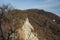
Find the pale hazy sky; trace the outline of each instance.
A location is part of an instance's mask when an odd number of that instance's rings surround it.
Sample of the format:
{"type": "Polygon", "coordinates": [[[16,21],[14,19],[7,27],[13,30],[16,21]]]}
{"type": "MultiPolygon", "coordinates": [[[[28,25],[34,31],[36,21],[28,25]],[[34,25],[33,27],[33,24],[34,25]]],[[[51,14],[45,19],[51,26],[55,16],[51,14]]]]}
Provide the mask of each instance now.
{"type": "Polygon", "coordinates": [[[60,16],[60,0],[0,0],[0,5],[5,4],[11,4],[14,8],[19,9],[32,9],[30,8],[42,9],[46,11],[52,12],[60,16]]]}

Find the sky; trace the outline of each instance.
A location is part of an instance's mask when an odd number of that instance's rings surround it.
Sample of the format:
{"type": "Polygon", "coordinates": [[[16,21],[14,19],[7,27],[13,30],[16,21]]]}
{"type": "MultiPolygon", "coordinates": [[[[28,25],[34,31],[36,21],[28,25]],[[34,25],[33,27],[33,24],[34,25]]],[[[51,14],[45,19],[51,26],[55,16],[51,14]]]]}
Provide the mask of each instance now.
{"type": "Polygon", "coordinates": [[[14,8],[23,10],[28,9],[42,9],[46,11],[48,11],[54,13],[59,16],[60,16],[60,0],[0,0],[0,5],[5,4],[11,4],[14,8]]]}

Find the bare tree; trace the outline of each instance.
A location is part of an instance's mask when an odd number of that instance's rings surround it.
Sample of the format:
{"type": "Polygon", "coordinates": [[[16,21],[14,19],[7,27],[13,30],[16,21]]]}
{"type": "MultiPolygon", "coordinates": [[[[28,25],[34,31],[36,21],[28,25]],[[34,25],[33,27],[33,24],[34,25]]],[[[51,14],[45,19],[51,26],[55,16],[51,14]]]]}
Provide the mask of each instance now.
{"type": "MultiPolygon", "coordinates": [[[[10,38],[8,36],[7,39],[6,39],[6,35],[3,31],[1,24],[2,24],[2,19],[6,18],[8,17],[6,17],[8,13],[12,10],[10,6],[9,8],[9,5],[4,5],[0,6],[0,30],[2,34],[2,40],[7,40],[10,38]]],[[[9,34],[7,35],[10,36],[10,34],[12,34],[12,29],[10,29],[11,33],[9,34]]],[[[11,27],[10,26],[10,28],[11,28],[11,27]]]]}

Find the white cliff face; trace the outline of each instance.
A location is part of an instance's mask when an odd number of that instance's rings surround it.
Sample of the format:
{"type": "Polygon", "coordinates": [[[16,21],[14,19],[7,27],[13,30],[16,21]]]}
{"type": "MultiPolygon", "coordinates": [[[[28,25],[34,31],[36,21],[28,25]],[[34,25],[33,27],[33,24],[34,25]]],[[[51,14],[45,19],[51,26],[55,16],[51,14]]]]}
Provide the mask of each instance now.
{"type": "Polygon", "coordinates": [[[20,37],[24,39],[25,40],[38,40],[37,36],[35,36],[35,34],[31,31],[34,30],[33,26],[30,24],[28,18],[27,18],[24,24],[21,29],[20,28],[18,32],[20,33],[20,37]]]}

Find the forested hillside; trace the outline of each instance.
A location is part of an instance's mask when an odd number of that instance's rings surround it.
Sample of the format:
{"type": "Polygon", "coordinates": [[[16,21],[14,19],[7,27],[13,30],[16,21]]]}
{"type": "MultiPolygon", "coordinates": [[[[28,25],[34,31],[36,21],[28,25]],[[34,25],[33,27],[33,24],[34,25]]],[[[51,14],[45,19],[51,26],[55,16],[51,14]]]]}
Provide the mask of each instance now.
{"type": "MultiPolygon", "coordinates": [[[[23,25],[24,25],[25,22],[27,17],[28,18],[29,22],[32,26],[34,28],[34,30],[31,29],[33,34],[36,33],[37,34],[37,36],[35,35],[38,38],[38,40],[60,40],[60,17],[53,13],[50,12],[47,12],[48,11],[40,10],[40,9],[28,9],[28,10],[18,10],[18,9],[11,10],[11,11],[9,10],[8,12],[5,11],[4,10],[0,11],[0,40],[25,40],[24,37],[21,37],[22,35],[21,36],[19,36],[19,34],[18,34],[18,28],[20,30],[20,32],[24,34],[24,32],[23,33],[21,28],[22,28],[23,25]],[[2,14],[1,13],[2,13],[2,14]],[[20,29],[21,29],[21,30],[20,29]],[[20,37],[21,37],[21,38],[20,37]]],[[[31,40],[31,39],[26,39],[26,40],[31,40]]],[[[34,40],[33,37],[32,40],[34,40]]],[[[29,26],[28,27],[29,27],[29,26]]],[[[24,35],[23,35],[24,36],[24,35]]]]}

